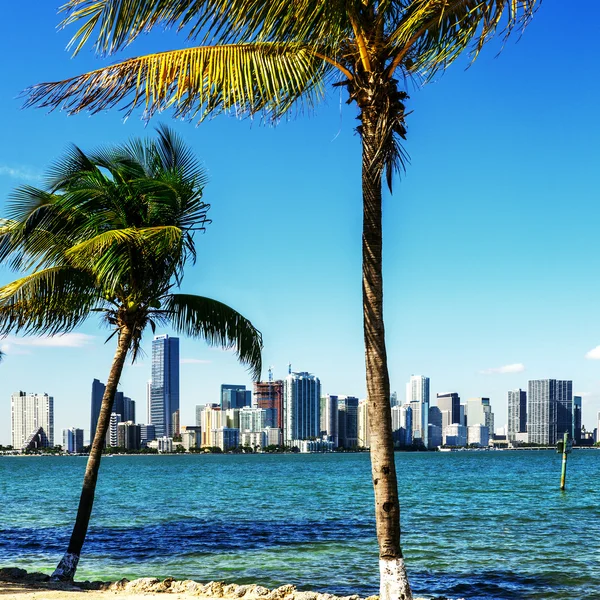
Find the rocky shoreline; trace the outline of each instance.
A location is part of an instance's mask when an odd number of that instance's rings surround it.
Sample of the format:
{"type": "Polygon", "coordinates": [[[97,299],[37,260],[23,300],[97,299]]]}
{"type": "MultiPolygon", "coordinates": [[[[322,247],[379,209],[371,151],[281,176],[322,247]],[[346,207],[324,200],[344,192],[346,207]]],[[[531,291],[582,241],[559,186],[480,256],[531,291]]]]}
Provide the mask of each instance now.
{"type": "MultiPolygon", "coordinates": [[[[191,580],[176,580],[172,578],[161,579],[148,577],[131,580],[123,579],[114,582],[96,581],[86,581],[69,583],[51,582],[48,575],[41,573],[30,573],[20,568],[0,568],[0,594],[4,594],[2,587],[3,583],[15,586],[12,590],[15,597],[25,597],[28,591],[43,590],[58,592],[68,592],[68,599],[75,593],[105,592],[130,596],[147,596],[155,594],[177,594],[182,598],[191,597],[211,599],[244,600],[378,600],[378,595],[362,599],[359,595],[337,596],[331,594],[297,590],[294,585],[284,585],[274,589],[269,589],[259,585],[238,585],[212,581],[205,584],[191,580]]],[[[448,600],[440,597],[429,600],[448,600]]]]}

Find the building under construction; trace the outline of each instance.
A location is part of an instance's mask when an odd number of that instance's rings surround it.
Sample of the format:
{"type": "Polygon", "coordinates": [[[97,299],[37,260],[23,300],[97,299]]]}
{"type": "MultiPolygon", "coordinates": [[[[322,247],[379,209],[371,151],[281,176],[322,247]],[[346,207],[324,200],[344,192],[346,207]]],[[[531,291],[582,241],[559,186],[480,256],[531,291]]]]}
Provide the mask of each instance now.
{"type": "Polygon", "coordinates": [[[254,383],[254,397],[257,407],[266,410],[265,427],[277,428],[283,431],[283,386],[284,382],[281,380],[274,381],[270,380],[266,382],[258,382],[254,383]]]}

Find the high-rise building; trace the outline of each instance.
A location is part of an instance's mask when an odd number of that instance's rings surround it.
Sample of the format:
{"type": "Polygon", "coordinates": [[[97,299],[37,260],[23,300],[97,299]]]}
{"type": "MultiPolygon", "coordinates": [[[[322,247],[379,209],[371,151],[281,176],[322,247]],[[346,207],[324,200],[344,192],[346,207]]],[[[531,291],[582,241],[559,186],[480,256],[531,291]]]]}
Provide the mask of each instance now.
{"type": "Polygon", "coordinates": [[[442,414],[442,428],[452,424],[460,424],[460,398],[458,393],[445,393],[443,394],[437,394],[437,406],[442,414]]]}
{"type": "Polygon", "coordinates": [[[320,429],[320,402],[321,392],[320,379],[307,372],[295,372],[288,375],[284,383],[284,444],[290,445],[292,440],[301,440],[319,437],[320,429]]]}
{"type": "Polygon", "coordinates": [[[211,436],[214,441],[213,446],[218,447],[223,451],[238,447],[240,444],[240,433],[239,429],[231,428],[221,427],[212,430],[211,436]]]}
{"type": "Polygon", "coordinates": [[[188,451],[192,448],[201,448],[201,428],[198,426],[181,426],[182,445],[188,451]]]}
{"type": "Polygon", "coordinates": [[[398,447],[406,447],[412,445],[412,410],[411,405],[408,403],[401,406],[395,406],[391,408],[392,420],[392,427],[394,442],[398,447]]]}
{"type": "Polygon", "coordinates": [[[338,445],[345,448],[354,448],[358,446],[358,414],[359,398],[351,396],[338,396],[338,445]]]}
{"type": "Polygon", "coordinates": [[[216,445],[212,432],[222,427],[222,412],[220,407],[216,404],[207,404],[202,409],[200,413],[201,441],[201,447],[212,447],[216,445]]]}
{"type": "Polygon", "coordinates": [[[339,436],[338,396],[328,394],[320,398],[320,430],[321,437],[333,442],[334,448],[338,448],[339,436]]]}
{"type": "Polygon", "coordinates": [[[118,432],[118,425],[122,420],[121,415],[114,412],[111,414],[109,428],[107,434],[108,439],[106,444],[111,447],[116,447],[119,445],[118,432]]]}
{"type": "Polygon", "coordinates": [[[46,394],[28,394],[21,391],[11,396],[11,443],[14,449],[21,449],[31,436],[42,429],[44,434],[39,437],[43,440],[42,445],[54,446],[54,402],[53,397],[46,394]]]}
{"type": "Polygon", "coordinates": [[[370,436],[369,425],[368,404],[368,400],[364,399],[359,401],[358,406],[358,438],[357,443],[358,447],[366,448],[370,448],[370,436]]]}
{"type": "Polygon", "coordinates": [[[82,452],[84,444],[84,430],[79,428],[72,427],[71,429],[62,429],[63,439],[63,452],[72,454],[73,453],[78,453],[82,452]]]}
{"type": "Polygon", "coordinates": [[[150,424],[140,424],[140,442],[142,446],[146,446],[148,442],[156,439],[156,433],[154,425],[150,424]]]}
{"type": "Polygon", "coordinates": [[[135,421],[135,401],[128,397],[124,396],[124,392],[118,391],[115,395],[112,412],[121,415],[121,422],[131,421],[135,421]]]}
{"type": "Polygon", "coordinates": [[[546,380],[530,380],[528,385],[527,404],[527,423],[528,441],[534,444],[553,445],[561,438],[565,432],[571,433],[573,428],[573,408],[572,381],[564,380],[544,379],[546,380]]]}
{"type": "Polygon", "coordinates": [[[267,427],[283,429],[283,394],[284,382],[281,380],[274,381],[258,382],[254,383],[254,400],[257,407],[266,410],[266,418],[267,427]]]}
{"type": "Polygon", "coordinates": [[[430,378],[419,375],[412,375],[406,386],[406,398],[412,409],[412,432],[413,442],[420,439],[426,448],[428,447],[428,425],[430,398],[430,378]]]}
{"type": "Polygon", "coordinates": [[[580,444],[582,436],[581,437],[582,423],[582,396],[573,396],[573,428],[572,435],[573,439],[576,444],[580,444]]]}
{"type": "Polygon", "coordinates": [[[236,409],[240,409],[244,407],[251,407],[252,402],[251,391],[246,389],[246,385],[241,385],[221,384],[221,410],[236,409]]]}
{"type": "Polygon", "coordinates": [[[91,413],[90,436],[90,444],[93,442],[95,435],[103,397],[105,390],[105,385],[97,379],[94,379],[92,384],[91,399],[91,413]]]}
{"type": "Polygon", "coordinates": [[[239,409],[239,427],[240,432],[250,431],[248,432],[259,432],[267,426],[265,423],[266,419],[266,410],[261,408],[254,408],[246,406],[246,407],[239,409]]]}
{"type": "Polygon", "coordinates": [[[447,426],[442,429],[442,440],[444,445],[448,446],[463,447],[467,445],[467,427],[458,423],[456,424],[452,424],[447,426]]]}
{"type": "Polygon", "coordinates": [[[507,434],[509,442],[516,441],[518,434],[523,434],[527,432],[527,394],[525,390],[517,389],[508,392],[508,426],[507,434]]]}
{"type": "Polygon", "coordinates": [[[398,398],[397,392],[395,391],[391,393],[390,400],[390,407],[392,408],[400,405],[398,398]]]}
{"type": "Polygon", "coordinates": [[[133,450],[139,450],[141,447],[141,427],[130,420],[126,422],[119,422],[117,425],[117,447],[133,450]]]}
{"type": "Polygon", "coordinates": [[[170,337],[165,334],[154,338],[152,345],[152,373],[151,396],[151,423],[155,425],[157,438],[161,438],[164,436],[171,437],[179,434],[180,388],[179,363],[179,339],[170,337]]]}
{"type": "Polygon", "coordinates": [[[487,426],[491,436],[495,430],[494,427],[494,415],[491,408],[490,399],[488,398],[478,397],[480,398],[472,398],[468,399],[466,407],[466,418],[468,426],[475,425],[482,425],[487,426]]]}
{"type": "Polygon", "coordinates": [[[469,446],[486,447],[489,445],[489,431],[487,427],[483,425],[477,424],[479,425],[469,425],[467,428],[467,443],[469,446]]]}

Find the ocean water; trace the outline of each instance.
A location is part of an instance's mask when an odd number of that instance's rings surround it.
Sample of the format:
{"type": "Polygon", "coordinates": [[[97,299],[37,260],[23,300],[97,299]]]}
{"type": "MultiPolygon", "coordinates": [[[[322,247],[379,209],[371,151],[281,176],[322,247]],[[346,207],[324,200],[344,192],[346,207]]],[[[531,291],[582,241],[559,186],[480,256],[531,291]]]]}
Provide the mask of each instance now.
{"type": "MultiPolygon", "coordinates": [[[[289,582],[303,589],[366,596],[377,592],[378,573],[369,458],[367,454],[332,454],[328,455],[249,455],[119,456],[103,458],[92,520],[77,576],[79,580],[151,576],[261,584],[271,588],[289,582]]],[[[600,451],[575,451],[570,457],[566,493],[559,490],[560,456],[550,451],[396,453],[402,514],[403,546],[414,592],[425,595],[442,595],[473,600],[512,599],[600,599],[600,451]]],[[[86,459],[82,457],[0,457],[0,565],[50,572],[65,549],[76,510],[86,459]]]]}

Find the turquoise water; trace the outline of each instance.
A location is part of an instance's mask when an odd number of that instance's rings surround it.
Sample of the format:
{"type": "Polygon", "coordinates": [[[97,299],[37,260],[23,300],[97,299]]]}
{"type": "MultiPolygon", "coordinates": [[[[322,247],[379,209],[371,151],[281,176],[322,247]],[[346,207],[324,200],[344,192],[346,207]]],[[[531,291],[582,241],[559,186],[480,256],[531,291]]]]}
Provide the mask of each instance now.
{"type": "MultiPolygon", "coordinates": [[[[375,537],[369,457],[365,454],[326,455],[258,455],[120,456],[103,459],[91,526],[77,579],[112,579],[151,576],[261,584],[270,587],[292,582],[300,588],[343,594],[358,593],[365,596],[377,592],[377,547],[375,537]]],[[[475,600],[600,598],[600,451],[576,451],[570,457],[567,493],[559,491],[560,457],[552,451],[413,453],[396,454],[402,510],[403,544],[414,592],[475,600]]],[[[86,459],[82,457],[0,457],[0,565],[50,572],[65,549],[75,513],[86,459]]]]}

